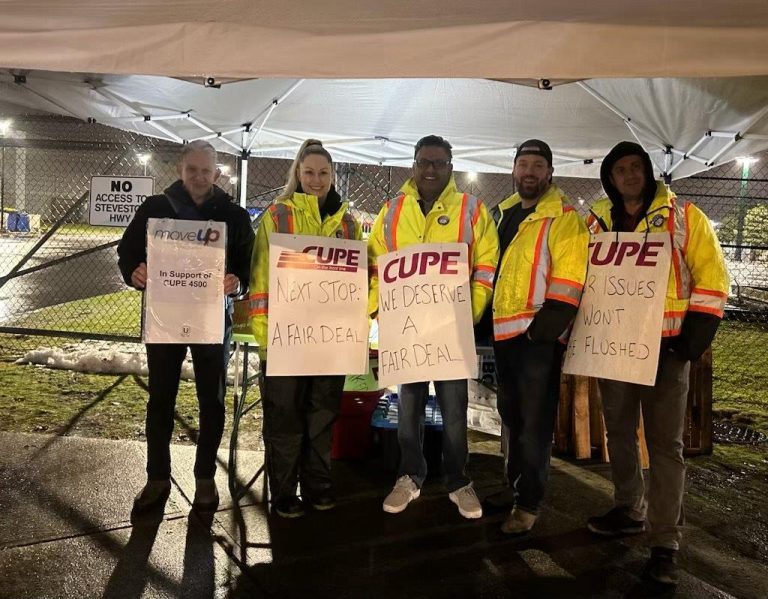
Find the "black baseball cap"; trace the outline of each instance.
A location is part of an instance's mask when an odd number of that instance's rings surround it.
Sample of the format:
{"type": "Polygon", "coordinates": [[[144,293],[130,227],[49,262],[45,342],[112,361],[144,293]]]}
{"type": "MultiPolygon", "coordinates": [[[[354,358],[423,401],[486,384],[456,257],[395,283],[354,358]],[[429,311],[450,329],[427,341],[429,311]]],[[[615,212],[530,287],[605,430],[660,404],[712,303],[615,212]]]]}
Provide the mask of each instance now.
{"type": "Polygon", "coordinates": [[[526,155],[536,155],[544,157],[547,161],[550,167],[552,167],[552,152],[547,143],[537,139],[529,139],[518,146],[514,161],[515,163],[519,157],[526,155]]]}

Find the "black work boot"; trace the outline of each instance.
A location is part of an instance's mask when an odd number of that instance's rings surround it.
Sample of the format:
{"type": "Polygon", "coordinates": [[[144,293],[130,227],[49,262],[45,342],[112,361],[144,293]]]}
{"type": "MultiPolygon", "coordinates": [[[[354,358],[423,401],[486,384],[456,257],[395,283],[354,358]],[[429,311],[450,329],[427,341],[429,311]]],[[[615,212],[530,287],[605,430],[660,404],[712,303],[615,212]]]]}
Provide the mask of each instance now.
{"type": "Polygon", "coordinates": [[[656,582],[660,584],[673,586],[678,584],[679,580],[679,576],[677,562],[677,551],[673,549],[665,547],[652,547],[651,552],[651,556],[645,565],[644,575],[656,582]]]}
{"type": "Polygon", "coordinates": [[[593,517],[588,519],[587,526],[590,532],[603,536],[613,536],[634,534],[638,534],[644,532],[644,521],[631,518],[626,512],[625,508],[615,507],[604,515],[593,517]]]}

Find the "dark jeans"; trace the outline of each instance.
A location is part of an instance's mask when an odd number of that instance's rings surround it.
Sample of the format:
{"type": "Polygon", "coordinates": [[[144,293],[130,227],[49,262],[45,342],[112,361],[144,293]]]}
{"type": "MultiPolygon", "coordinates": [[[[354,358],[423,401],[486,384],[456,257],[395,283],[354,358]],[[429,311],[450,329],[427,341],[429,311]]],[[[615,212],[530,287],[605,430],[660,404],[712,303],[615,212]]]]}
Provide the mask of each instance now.
{"type": "Polygon", "coordinates": [[[223,432],[225,413],[226,368],[229,357],[229,337],[227,334],[224,344],[199,345],[167,344],[147,344],[146,349],[149,374],[149,398],[146,421],[147,453],[147,473],[150,480],[169,479],[171,472],[170,441],[173,430],[175,407],[182,365],[188,346],[191,352],[195,375],[195,382],[199,407],[199,432],[194,470],[195,477],[201,479],[213,478],[216,468],[216,458],[223,432]]]}
{"type": "MultiPolygon", "coordinates": [[[[264,376],[262,381],[263,433],[267,455],[268,475],[270,492],[274,502],[297,494],[297,484],[301,482],[301,492],[305,498],[314,491],[332,488],[330,453],[331,455],[332,426],[339,412],[345,376],[264,376]]],[[[262,372],[266,371],[266,363],[262,363],[262,372]]]]}
{"type": "MultiPolygon", "coordinates": [[[[469,484],[470,480],[465,473],[468,450],[467,443],[467,422],[468,390],[466,378],[461,380],[439,381],[434,382],[437,399],[441,411],[443,422],[442,448],[445,483],[448,490],[452,492],[469,484]]],[[[428,381],[401,385],[398,409],[398,438],[401,455],[400,459],[399,476],[409,475],[420,488],[423,484],[427,473],[427,464],[423,452],[424,428],[424,413],[428,398],[428,381]]]]}
{"type": "Polygon", "coordinates": [[[497,407],[503,422],[509,429],[509,452],[507,468],[508,479],[515,492],[517,506],[536,515],[544,495],[546,483],[548,479],[551,449],[559,395],[561,362],[565,347],[558,342],[532,342],[523,334],[504,341],[494,343],[494,349],[498,379],[497,407]]]}

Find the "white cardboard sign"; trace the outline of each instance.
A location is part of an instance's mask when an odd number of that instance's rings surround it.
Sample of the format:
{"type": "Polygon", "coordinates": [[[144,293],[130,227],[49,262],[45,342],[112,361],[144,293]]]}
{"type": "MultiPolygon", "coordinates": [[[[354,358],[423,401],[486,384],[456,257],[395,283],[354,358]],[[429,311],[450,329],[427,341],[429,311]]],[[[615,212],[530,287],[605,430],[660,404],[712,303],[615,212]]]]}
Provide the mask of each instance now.
{"type": "Polygon", "coordinates": [[[269,266],[268,349],[267,374],[271,376],[366,374],[368,369],[367,266],[367,246],[362,241],[313,236],[274,233],[270,235],[269,266]]]}
{"type": "Polygon", "coordinates": [[[587,277],[582,298],[568,345],[563,372],[649,385],[654,385],[657,370],[664,310],[664,304],[671,259],[671,242],[669,233],[600,233],[591,236],[587,277]]]}
{"type": "Polygon", "coordinates": [[[474,342],[467,244],[457,243],[415,244],[405,249],[379,256],[377,262],[379,278],[379,377],[383,387],[412,382],[477,378],[477,360],[474,342]]]}
{"type": "Polygon", "coordinates": [[[222,222],[149,218],[147,229],[147,281],[145,297],[143,340],[147,343],[215,344],[223,342],[225,301],[224,290],[226,239],[226,225],[222,222]]]}
{"type": "Polygon", "coordinates": [[[89,221],[90,225],[126,227],[132,219],[135,213],[148,196],[153,195],[154,179],[149,177],[92,176],[90,185],[89,206],[89,221]]]}

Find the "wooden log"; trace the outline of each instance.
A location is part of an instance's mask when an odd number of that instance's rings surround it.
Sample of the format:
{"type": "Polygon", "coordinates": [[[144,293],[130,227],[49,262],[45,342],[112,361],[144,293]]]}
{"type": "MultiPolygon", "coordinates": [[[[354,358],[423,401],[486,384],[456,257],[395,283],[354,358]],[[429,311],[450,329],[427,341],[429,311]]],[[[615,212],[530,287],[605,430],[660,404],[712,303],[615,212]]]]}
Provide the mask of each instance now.
{"type": "Polygon", "coordinates": [[[640,454],[640,460],[642,469],[649,469],[649,455],[644,433],[644,424],[641,410],[639,420],[639,424],[637,432],[637,437],[640,454]]]}
{"type": "Polygon", "coordinates": [[[590,423],[590,441],[593,448],[600,448],[604,441],[604,428],[602,420],[602,406],[599,395],[599,389],[596,378],[589,377],[589,401],[590,423]]]}
{"type": "Polygon", "coordinates": [[[696,361],[691,364],[685,422],[684,437],[685,455],[691,455],[711,454],[712,449],[712,351],[709,347],[706,352],[696,361]]]}
{"type": "Polygon", "coordinates": [[[571,412],[572,400],[572,388],[573,376],[565,374],[561,375],[560,393],[554,438],[555,452],[561,454],[567,454],[571,452],[572,445],[571,436],[571,426],[572,416],[571,412]]]}
{"type": "Polygon", "coordinates": [[[582,376],[574,376],[574,382],[573,405],[573,434],[575,455],[577,459],[591,458],[590,418],[589,399],[589,381],[588,377],[582,376]]]}

